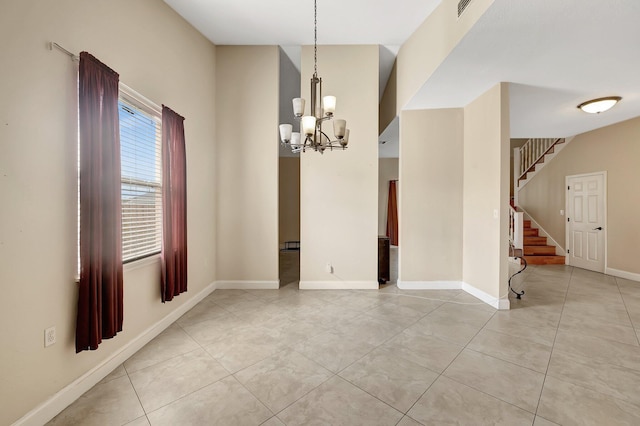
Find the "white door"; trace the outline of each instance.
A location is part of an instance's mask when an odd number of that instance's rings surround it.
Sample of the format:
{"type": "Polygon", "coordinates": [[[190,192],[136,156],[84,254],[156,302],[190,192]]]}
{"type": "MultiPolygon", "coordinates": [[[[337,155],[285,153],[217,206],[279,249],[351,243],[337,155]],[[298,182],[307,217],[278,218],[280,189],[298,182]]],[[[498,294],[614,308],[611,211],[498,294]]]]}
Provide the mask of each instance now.
{"type": "Polygon", "coordinates": [[[566,177],[567,185],[567,256],[569,265],[604,273],[605,269],[605,251],[606,221],[605,217],[606,195],[606,176],[604,171],[592,174],[571,176],[566,177]]]}

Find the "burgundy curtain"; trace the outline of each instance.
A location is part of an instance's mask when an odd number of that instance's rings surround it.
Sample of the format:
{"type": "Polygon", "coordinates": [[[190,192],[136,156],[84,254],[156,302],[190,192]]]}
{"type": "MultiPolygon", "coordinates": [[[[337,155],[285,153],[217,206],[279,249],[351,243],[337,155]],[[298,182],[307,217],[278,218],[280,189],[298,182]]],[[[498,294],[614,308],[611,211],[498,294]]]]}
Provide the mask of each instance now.
{"type": "Polygon", "coordinates": [[[398,182],[393,180],[389,182],[388,208],[387,211],[387,224],[386,235],[390,240],[390,244],[397,246],[398,244],[398,219],[397,204],[396,183],[398,182]]]}
{"type": "Polygon", "coordinates": [[[167,107],[163,105],[162,116],[162,144],[163,202],[163,233],[161,289],[163,303],[171,300],[176,296],[187,290],[187,213],[186,190],[186,159],[184,129],[184,118],[167,107]]]}
{"type": "Polygon", "coordinates": [[[80,175],[80,275],[76,333],[76,353],[88,349],[95,350],[103,339],[111,338],[122,330],[123,316],[123,285],[121,239],[121,182],[119,120],[118,113],[119,75],[87,52],[82,52],[80,56],[79,75],[80,175]]]}

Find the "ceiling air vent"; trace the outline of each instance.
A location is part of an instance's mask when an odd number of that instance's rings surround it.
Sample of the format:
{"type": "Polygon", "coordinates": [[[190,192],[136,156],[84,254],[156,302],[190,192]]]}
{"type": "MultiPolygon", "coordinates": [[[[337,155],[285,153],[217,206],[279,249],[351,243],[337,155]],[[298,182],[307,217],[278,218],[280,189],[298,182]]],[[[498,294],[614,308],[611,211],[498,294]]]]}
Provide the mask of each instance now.
{"type": "Polygon", "coordinates": [[[470,4],[471,0],[460,0],[458,4],[458,17],[460,17],[467,7],[470,4]]]}

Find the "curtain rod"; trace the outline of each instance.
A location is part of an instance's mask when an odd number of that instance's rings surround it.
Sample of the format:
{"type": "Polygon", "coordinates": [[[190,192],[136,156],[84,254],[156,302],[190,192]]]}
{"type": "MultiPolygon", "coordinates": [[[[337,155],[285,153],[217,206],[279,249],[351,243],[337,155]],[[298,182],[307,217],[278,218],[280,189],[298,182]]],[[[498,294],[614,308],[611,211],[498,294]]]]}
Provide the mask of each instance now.
{"type": "MultiPolygon", "coordinates": [[[[120,89],[126,94],[135,99],[136,101],[141,103],[154,112],[158,114],[162,114],[162,107],[153,102],[125,84],[120,81],[119,84],[120,89]]],[[[55,42],[49,42],[49,49],[53,50],[54,47],[64,53],[70,56],[71,60],[75,61],[79,61],[80,59],[79,55],[76,55],[55,42]]]]}
{"type": "Polygon", "coordinates": [[[49,50],[53,50],[54,47],[61,51],[61,52],[66,53],[69,57],[70,55],[71,60],[75,61],[79,61],[79,56],[71,52],[58,44],[59,43],[53,42],[49,42],[49,50]]]}

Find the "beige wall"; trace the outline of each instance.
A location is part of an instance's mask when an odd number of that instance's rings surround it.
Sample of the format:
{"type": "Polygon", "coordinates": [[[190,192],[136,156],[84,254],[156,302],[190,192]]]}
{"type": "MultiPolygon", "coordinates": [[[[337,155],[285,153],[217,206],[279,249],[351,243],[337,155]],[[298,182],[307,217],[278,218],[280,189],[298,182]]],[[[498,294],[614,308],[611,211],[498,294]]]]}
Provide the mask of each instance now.
{"type": "Polygon", "coordinates": [[[10,424],[72,382],[121,350],[126,344],[197,294],[215,279],[215,147],[213,137],[215,130],[214,90],[215,48],[164,3],[156,0],[66,1],[23,0],[3,3],[0,17],[1,55],[0,104],[0,334],[0,424],[10,424]],[[187,149],[188,193],[189,291],[164,305],[160,301],[158,261],[136,268],[126,267],[124,278],[124,331],[114,338],[103,342],[98,350],[74,354],[74,335],[77,295],[75,282],[77,243],[77,65],[61,52],[47,50],[48,41],[55,41],[73,52],[87,50],[118,72],[123,82],[158,104],[164,103],[186,117],[185,128],[187,149]],[[45,349],[43,345],[44,328],[57,327],[57,343],[45,349]]]}
{"type": "Polygon", "coordinates": [[[582,134],[577,136],[519,192],[519,203],[551,236],[555,240],[565,248],[565,230],[566,216],[561,216],[559,212],[565,209],[565,176],[602,171],[607,171],[607,267],[636,274],[640,274],[640,266],[638,262],[638,246],[640,242],[640,228],[637,221],[640,216],[640,199],[635,192],[640,184],[640,168],[637,163],[640,156],[640,117],[617,124],[582,134]]]}
{"type": "MultiPolygon", "coordinates": [[[[318,74],[323,80],[323,94],[337,96],[336,117],[347,119],[347,127],[351,129],[349,147],[346,151],[326,152],[322,155],[315,152],[301,153],[301,285],[308,283],[328,283],[340,287],[352,286],[356,284],[377,285],[378,151],[378,73],[379,49],[377,45],[360,46],[318,46],[318,74]],[[325,272],[325,264],[331,262],[335,270],[333,274],[325,272]]],[[[309,80],[313,73],[313,46],[304,46],[302,50],[302,97],[309,100],[309,80]]],[[[333,135],[330,122],[325,128],[333,135]]]]}
{"type": "Polygon", "coordinates": [[[396,60],[397,98],[396,107],[398,116],[403,108],[412,98],[469,30],[492,4],[494,0],[475,0],[471,2],[461,17],[457,18],[457,10],[458,0],[442,0],[442,2],[424,22],[401,47],[396,60]]]}
{"type": "Polygon", "coordinates": [[[281,245],[286,241],[300,241],[300,157],[280,157],[279,162],[279,241],[281,245]]]}
{"type": "Polygon", "coordinates": [[[462,225],[463,175],[463,126],[464,118],[462,109],[435,110],[403,111],[400,118],[400,178],[402,185],[399,203],[400,237],[400,258],[399,281],[462,281],[462,225]]]}
{"type": "MultiPolygon", "coordinates": [[[[389,185],[389,181],[394,180],[398,180],[399,174],[398,175],[399,162],[399,158],[379,158],[378,191],[378,235],[382,236],[387,234],[386,233],[388,203],[389,185]]],[[[396,191],[399,192],[399,182],[395,185],[397,186],[396,191]]]]}
{"type": "Polygon", "coordinates": [[[489,90],[464,108],[464,183],[463,212],[463,281],[495,298],[507,295],[508,226],[509,166],[509,117],[508,84],[500,83],[489,90]]]}
{"type": "Polygon", "coordinates": [[[216,138],[218,146],[217,161],[217,176],[218,184],[216,188],[218,203],[217,243],[219,248],[217,258],[217,280],[222,281],[263,281],[278,282],[278,186],[279,48],[275,46],[218,46],[216,50],[216,109],[217,127],[216,138]]]}
{"type": "Polygon", "coordinates": [[[383,93],[383,95],[379,105],[379,125],[378,134],[382,134],[384,131],[399,113],[397,106],[397,63],[394,63],[392,70],[383,93]]]}

